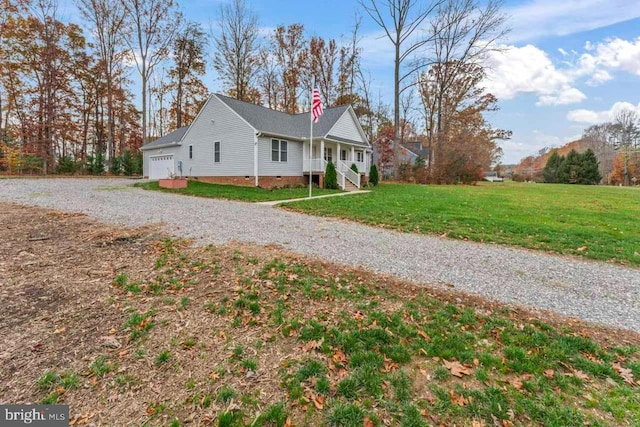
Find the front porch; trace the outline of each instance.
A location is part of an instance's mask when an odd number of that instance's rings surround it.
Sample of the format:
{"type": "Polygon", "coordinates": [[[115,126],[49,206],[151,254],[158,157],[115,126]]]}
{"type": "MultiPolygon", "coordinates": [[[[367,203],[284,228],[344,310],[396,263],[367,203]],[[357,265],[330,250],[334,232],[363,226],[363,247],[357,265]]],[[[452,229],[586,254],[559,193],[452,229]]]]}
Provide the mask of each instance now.
{"type": "Polygon", "coordinates": [[[325,173],[328,162],[333,162],[336,167],[338,183],[341,189],[346,189],[348,181],[357,188],[361,188],[363,180],[362,176],[367,177],[370,164],[370,150],[366,148],[338,142],[321,140],[319,141],[314,141],[312,149],[312,156],[309,155],[309,142],[303,145],[303,175],[316,174],[323,174],[325,173]],[[354,163],[359,171],[357,173],[350,168],[354,163]]]}

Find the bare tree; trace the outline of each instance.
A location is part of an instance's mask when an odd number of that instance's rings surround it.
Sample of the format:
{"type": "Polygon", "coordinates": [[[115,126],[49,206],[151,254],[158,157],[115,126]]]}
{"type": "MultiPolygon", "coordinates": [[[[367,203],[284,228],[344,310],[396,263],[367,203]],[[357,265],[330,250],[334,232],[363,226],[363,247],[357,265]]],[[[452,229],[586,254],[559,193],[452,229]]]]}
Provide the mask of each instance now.
{"type": "Polygon", "coordinates": [[[173,60],[174,64],[169,71],[169,76],[172,80],[170,85],[175,91],[174,101],[171,110],[171,115],[175,117],[175,127],[180,128],[194,117],[189,112],[191,106],[189,100],[195,98],[198,104],[197,98],[206,98],[207,89],[201,78],[206,73],[205,50],[208,41],[204,32],[199,24],[191,22],[185,28],[176,38],[173,48],[173,60]]]}
{"type": "MultiPolygon", "coordinates": [[[[428,142],[431,147],[430,153],[437,153],[440,148],[447,125],[447,118],[444,114],[443,100],[452,87],[459,82],[463,74],[468,72],[469,65],[479,66],[488,52],[498,49],[496,42],[510,31],[504,27],[507,16],[501,12],[501,0],[490,0],[483,6],[479,0],[447,0],[447,2],[438,6],[436,15],[430,23],[430,36],[432,52],[429,57],[419,59],[414,66],[414,70],[418,70],[428,64],[432,64],[427,72],[420,77],[424,108],[430,110],[427,115],[427,127],[430,131],[431,137],[428,142]],[[429,95],[425,97],[428,89],[429,95]]],[[[456,106],[448,106],[450,112],[456,112],[456,106]]],[[[437,160],[430,158],[430,164],[437,160]]],[[[450,96],[447,102],[452,102],[450,96]]]]}
{"type": "Polygon", "coordinates": [[[414,71],[403,72],[402,65],[407,61],[430,41],[430,37],[421,37],[417,33],[426,19],[442,4],[445,0],[432,0],[425,7],[421,7],[422,2],[415,0],[359,0],[360,4],[379,27],[383,29],[387,37],[394,47],[394,138],[395,142],[394,153],[394,177],[399,177],[399,151],[400,103],[401,85],[414,71]]]}
{"type": "Polygon", "coordinates": [[[596,156],[599,162],[599,170],[603,178],[608,182],[608,178],[614,168],[613,164],[616,153],[615,148],[611,145],[610,136],[613,132],[614,126],[610,123],[592,125],[583,132],[582,139],[586,147],[591,149],[596,156]]]}
{"type": "Polygon", "coordinates": [[[282,83],[280,80],[280,73],[277,61],[275,57],[268,48],[261,48],[259,55],[261,66],[258,75],[258,84],[268,108],[274,109],[278,109],[282,102],[282,83]]]}
{"type": "Polygon", "coordinates": [[[258,36],[259,32],[257,16],[248,8],[245,0],[233,0],[232,3],[220,6],[220,21],[221,31],[219,35],[214,35],[216,53],[213,58],[213,65],[227,89],[227,93],[240,100],[249,101],[255,97],[251,92],[251,86],[256,77],[259,49],[258,36]]]}
{"type": "Polygon", "coordinates": [[[632,110],[625,109],[618,112],[615,116],[613,125],[615,129],[613,140],[613,146],[618,150],[623,152],[624,160],[624,186],[630,186],[629,165],[629,158],[631,153],[637,152],[640,147],[640,114],[632,110]]]}
{"type": "Polygon", "coordinates": [[[114,99],[114,76],[122,64],[122,56],[121,49],[124,43],[123,32],[125,20],[125,9],[122,3],[105,0],[78,0],[77,4],[84,18],[90,22],[94,29],[94,36],[96,40],[96,46],[102,77],[105,83],[107,98],[107,137],[106,158],[107,166],[110,162],[111,158],[115,156],[115,149],[114,140],[115,134],[114,99]]]}
{"type": "Polygon", "coordinates": [[[173,41],[182,21],[182,15],[177,11],[177,7],[173,0],[121,0],[126,13],[126,25],[127,29],[126,40],[141,78],[142,94],[142,134],[143,144],[148,141],[147,113],[149,80],[155,68],[168,57],[173,41]]]}

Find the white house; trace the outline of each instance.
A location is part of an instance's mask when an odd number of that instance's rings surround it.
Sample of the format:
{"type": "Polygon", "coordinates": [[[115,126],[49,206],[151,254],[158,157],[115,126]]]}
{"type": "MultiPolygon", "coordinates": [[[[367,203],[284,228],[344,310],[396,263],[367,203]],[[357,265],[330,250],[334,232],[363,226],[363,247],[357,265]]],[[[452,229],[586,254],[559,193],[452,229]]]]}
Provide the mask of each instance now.
{"type": "Polygon", "coordinates": [[[372,149],[351,106],[343,106],[325,109],[313,129],[312,160],[309,155],[310,123],[309,113],[291,115],[214,93],[208,100],[190,126],[181,128],[141,147],[144,155],[143,172],[145,177],[157,179],[173,176],[184,176],[208,182],[267,187],[308,184],[310,174],[316,182],[322,185],[327,163],[331,161],[337,166],[339,186],[343,188],[352,185],[359,188],[368,175],[372,149]],[[351,170],[352,164],[356,164],[359,174],[351,170]]]}

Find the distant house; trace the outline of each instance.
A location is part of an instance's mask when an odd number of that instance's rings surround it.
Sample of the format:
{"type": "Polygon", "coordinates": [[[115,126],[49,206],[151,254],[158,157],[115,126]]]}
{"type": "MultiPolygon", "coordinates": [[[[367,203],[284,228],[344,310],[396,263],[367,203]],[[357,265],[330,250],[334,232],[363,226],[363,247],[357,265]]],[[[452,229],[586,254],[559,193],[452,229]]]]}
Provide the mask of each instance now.
{"type": "Polygon", "coordinates": [[[143,171],[145,178],[158,179],[176,175],[196,178],[207,182],[266,187],[273,187],[308,184],[310,175],[322,185],[327,163],[331,161],[337,166],[339,184],[343,189],[350,183],[359,188],[368,175],[372,149],[351,106],[342,106],[326,109],[313,130],[312,160],[309,154],[310,114],[306,113],[292,115],[241,101],[215,93],[208,100],[190,126],[178,129],[142,147],[144,155],[143,171]],[[360,173],[355,173],[349,168],[355,163],[360,173]]]}
{"type": "Polygon", "coordinates": [[[498,173],[495,171],[484,171],[483,174],[483,178],[485,181],[496,182],[503,182],[503,178],[498,176],[498,173]]]}
{"type": "MultiPolygon", "coordinates": [[[[393,175],[393,156],[395,143],[391,137],[383,136],[373,142],[373,162],[378,166],[380,174],[384,177],[393,175]]],[[[424,147],[420,141],[400,143],[399,156],[399,162],[414,165],[418,159],[424,160],[426,166],[428,162],[429,152],[429,147],[424,147]]]]}

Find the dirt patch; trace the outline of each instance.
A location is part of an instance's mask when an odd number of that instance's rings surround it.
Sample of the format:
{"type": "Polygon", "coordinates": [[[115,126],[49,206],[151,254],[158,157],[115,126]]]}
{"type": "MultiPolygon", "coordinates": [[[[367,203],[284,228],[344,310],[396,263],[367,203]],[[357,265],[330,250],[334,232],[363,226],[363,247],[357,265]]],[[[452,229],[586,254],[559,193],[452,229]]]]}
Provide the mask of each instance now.
{"type": "MultiPolygon", "coordinates": [[[[247,283],[263,274],[274,259],[305,267],[339,283],[367,286],[379,310],[393,312],[401,308],[400,302],[426,294],[461,307],[471,307],[482,313],[499,312],[517,322],[543,321],[592,339],[605,346],[640,344],[640,335],[631,332],[598,327],[545,312],[521,309],[446,290],[421,287],[390,277],[316,261],[284,251],[276,246],[263,247],[234,245],[198,247],[168,237],[154,227],[131,229],[106,225],[85,216],[11,204],[0,204],[0,309],[3,313],[0,330],[4,345],[0,353],[0,402],[37,403],[54,393],[59,402],[70,404],[73,424],[114,425],[168,424],[174,418],[197,425],[211,425],[220,413],[241,405],[254,407],[254,415],[288,398],[282,386],[282,373],[303,351],[296,327],[278,325],[273,318],[278,312],[276,295],[283,295],[274,275],[261,278],[258,287],[247,283]],[[76,386],[37,384],[48,370],[64,377],[77,376],[76,386]],[[376,289],[395,295],[394,299],[382,298],[376,289]],[[219,398],[228,388],[234,391],[229,399],[219,398]],[[254,309],[253,302],[264,301],[254,309]]],[[[362,300],[346,300],[337,305],[330,293],[328,297],[290,302],[287,315],[302,322],[319,313],[326,319],[338,318],[343,311],[357,313],[362,300]]],[[[318,417],[305,409],[292,418],[297,425],[305,425],[318,417]]]]}

